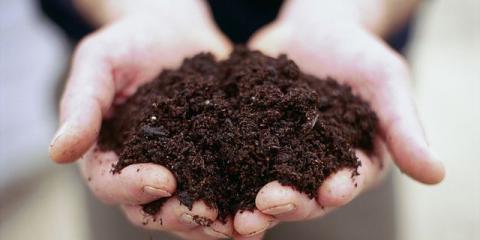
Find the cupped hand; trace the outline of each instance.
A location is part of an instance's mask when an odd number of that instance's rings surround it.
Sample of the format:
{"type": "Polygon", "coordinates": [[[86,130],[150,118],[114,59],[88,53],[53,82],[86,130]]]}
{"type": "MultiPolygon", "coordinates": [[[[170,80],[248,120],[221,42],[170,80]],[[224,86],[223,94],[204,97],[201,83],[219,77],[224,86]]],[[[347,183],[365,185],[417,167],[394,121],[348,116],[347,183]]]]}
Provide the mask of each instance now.
{"type": "Polygon", "coordinates": [[[112,152],[102,152],[95,146],[103,118],[109,115],[113,106],[122,102],[135,91],[138,86],[153,79],[162,69],[177,67],[185,57],[192,56],[198,52],[207,51],[214,53],[218,58],[224,58],[230,52],[231,46],[224,36],[215,28],[205,7],[200,1],[180,1],[176,3],[170,3],[155,9],[138,11],[121,17],[92,34],[82,41],[75,51],[67,84],[60,106],[60,116],[61,126],[49,147],[51,158],[58,163],[68,163],[78,159],[82,173],[94,194],[104,202],[119,205],[133,223],[145,228],[172,232],[190,239],[210,239],[192,218],[198,216],[215,221],[217,216],[217,211],[208,207],[202,202],[194,203],[192,211],[181,205],[175,197],[169,198],[156,216],[148,216],[142,212],[141,205],[158,199],[172,196],[176,189],[176,182],[172,173],[162,166],[151,164],[137,164],[126,167],[120,173],[111,174],[112,166],[119,158],[112,152]]]}
{"type": "MultiPolygon", "coordinates": [[[[262,232],[277,221],[292,221],[305,220],[321,216],[347,203],[360,193],[379,182],[385,174],[389,162],[384,160],[390,154],[393,158],[395,163],[403,173],[420,182],[428,184],[435,184],[441,182],[445,174],[443,166],[436,158],[429,147],[415,109],[414,101],[409,88],[410,80],[409,70],[403,58],[387,46],[383,40],[369,31],[351,14],[342,15],[341,12],[349,8],[335,8],[330,11],[305,4],[290,3],[276,21],[257,32],[249,42],[249,47],[275,57],[284,53],[296,62],[303,71],[321,77],[332,77],[351,86],[353,91],[369,102],[379,117],[378,135],[375,140],[375,150],[368,154],[357,149],[357,156],[361,164],[356,177],[352,178],[352,170],[344,169],[331,176],[319,187],[317,199],[310,199],[305,195],[277,182],[271,182],[261,189],[256,198],[257,210],[253,213],[236,214],[234,221],[235,227],[239,233],[262,232]],[[246,225],[241,223],[257,221],[258,225],[246,225]]],[[[317,1],[310,1],[314,6],[317,1]]]]}
{"type": "Polygon", "coordinates": [[[217,211],[200,202],[195,203],[192,211],[181,205],[175,197],[169,198],[156,216],[146,216],[139,205],[164,197],[170,197],[175,191],[176,183],[172,174],[162,166],[150,164],[139,164],[128,166],[118,174],[111,174],[112,165],[118,160],[113,152],[100,152],[95,146],[102,119],[110,114],[112,106],[123,101],[134,92],[139,85],[154,78],[162,69],[176,67],[184,57],[203,51],[211,51],[221,59],[228,54],[231,46],[213,25],[204,6],[197,1],[191,1],[197,6],[174,9],[175,3],[148,13],[144,11],[124,17],[88,37],[79,45],[74,56],[67,86],[61,102],[61,127],[52,141],[50,152],[52,159],[61,163],[70,162],[80,158],[81,169],[93,192],[105,202],[120,205],[129,219],[135,224],[148,229],[169,231],[188,239],[204,239],[234,237],[238,239],[260,239],[265,231],[279,221],[297,221],[321,216],[334,209],[347,203],[357,195],[377,182],[384,174],[388,162],[383,162],[389,152],[402,171],[421,182],[432,184],[442,181],[444,173],[443,166],[435,160],[425,140],[408,87],[409,76],[408,69],[402,58],[359,24],[348,18],[335,17],[335,14],[325,14],[317,18],[308,17],[303,10],[291,11],[258,32],[248,45],[273,56],[286,52],[304,71],[321,77],[331,76],[352,86],[354,91],[372,104],[379,117],[379,134],[374,152],[368,155],[358,150],[357,155],[361,163],[358,176],[352,179],[351,170],[345,169],[329,177],[320,188],[317,199],[310,199],[305,195],[275,182],[269,183],[258,193],[256,201],[257,209],[253,212],[239,212],[225,223],[216,221],[217,211]],[[208,227],[200,226],[193,220],[193,216],[201,216],[214,222],[208,227]]]}

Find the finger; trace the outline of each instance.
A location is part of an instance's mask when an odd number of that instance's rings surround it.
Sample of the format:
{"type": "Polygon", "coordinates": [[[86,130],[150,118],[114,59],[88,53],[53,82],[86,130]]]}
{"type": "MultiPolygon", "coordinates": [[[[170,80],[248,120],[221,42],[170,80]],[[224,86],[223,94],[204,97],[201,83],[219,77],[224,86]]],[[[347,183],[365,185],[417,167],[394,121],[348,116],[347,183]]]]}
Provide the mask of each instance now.
{"type": "Polygon", "coordinates": [[[354,175],[354,169],[343,169],[332,175],[324,181],[319,189],[317,201],[323,207],[333,208],[342,206],[348,203],[362,192],[369,188],[384,177],[387,169],[382,160],[378,158],[376,154],[367,155],[362,150],[357,150],[356,155],[360,162],[360,166],[357,170],[358,175],[354,175]]]}
{"type": "Polygon", "coordinates": [[[260,240],[264,238],[265,232],[260,233],[253,236],[242,236],[237,234],[234,238],[236,240],[260,240]]]}
{"type": "Polygon", "coordinates": [[[144,212],[141,206],[135,205],[121,205],[122,211],[126,217],[133,225],[150,230],[165,231],[169,230],[169,222],[165,220],[166,219],[159,215],[154,216],[144,212]]]}
{"type": "Polygon", "coordinates": [[[315,219],[323,217],[333,211],[337,209],[337,207],[326,207],[320,206],[313,211],[310,214],[305,220],[308,220],[315,219]]]}
{"type": "Polygon", "coordinates": [[[177,199],[178,203],[174,205],[173,211],[179,222],[183,223],[186,228],[192,228],[200,226],[208,226],[216,220],[218,216],[218,212],[216,209],[212,208],[207,205],[202,201],[197,201],[193,203],[192,209],[189,209],[186,205],[181,204],[177,199]]]}
{"type": "Polygon", "coordinates": [[[330,176],[324,181],[319,189],[318,200],[320,205],[326,207],[337,207],[342,206],[346,204],[351,201],[354,197],[354,192],[356,192],[355,182],[353,178],[353,170],[349,169],[343,169],[330,176]]]}
{"type": "Polygon", "coordinates": [[[192,240],[198,240],[223,239],[227,239],[229,238],[225,238],[213,237],[208,235],[204,233],[202,229],[198,228],[196,228],[194,229],[181,232],[173,232],[173,234],[183,239],[192,240]]]}
{"type": "Polygon", "coordinates": [[[356,87],[371,103],[379,118],[380,133],[384,139],[397,165],[402,171],[418,181],[428,184],[435,184],[441,182],[445,174],[445,170],[442,163],[436,157],[432,152],[427,143],[423,128],[417,115],[415,106],[409,85],[410,81],[410,74],[407,65],[401,57],[391,49],[386,46],[383,42],[376,39],[369,34],[363,33],[359,39],[359,44],[364,46],[363,49],[368,49],[368,53],[362,52],[363,57],[363,61],[358,61],[352,69],[364,80],[356,83],[372,86],[371,88],[359,85],[356,87]]]}
{"type": "Polygon", "coordinates": [[[259,50],[263,53],[273,57],[278,55],[279,51],[282,47],[280,45],[286,37],[291,36],[291,33],[288,28],[274,22],[269,24],[253,34],[248,43],[248,47],[253,50],[259,50]]]}
{"type": "MultiPolygon", "coordinates": [[[[123,205],[122,208],[127,217],[133,224],[147,229],[154,230],[184,232],[189,232],[192,230],[202,228],[198,228],[200,221],[196,222],[190,218],[186,221],[180,217],[183,212],[179,212],[179,207],[181,204],[177,198],[172,197],[164,203],[158,213],[153,216],[144,212],[142,206],[134,205],[123,205]]],[[[192,211],[187,212],[192,216],[199,216],[194,219],[202,218],[213,222],[216,216],[203,204],[198,202],[194,204],[192,211]]]]}
{"type": "Polygon", "coordinates": [[[199,51],[209,51],[215,56],[217,60],[223,60],[227,59],[233,48],[233,47],[229,40],[219,31],[218,32],[215,28],[214,33],[215,34],[207,35],[203,33],[200,34],[195,38],[198,44],[199,43],[203,42],[204,43],[200,45],[202,45],[206,47],[203,49],[199,49],[199,51]]]}
{"type": "Polygon", "coordinates": [[[158,213],[151,215],[143,211],[143,207],[138,205],[122,205],[121,207],[128,220],[133,224],[140,227],[151,230],[163,231],[167,231],[171,232],[175,231],[179,232],[188,231],[194,229],[194,227],[185,224],[179,221],[178,217],[176,215],[174,210],[179,203],[176,198],[170,198],[164,203],[158,213]]]}
{"type": "Polygon", "coordinates": [[[89,186],[97,197],[106,203],[115,204],[144,204],[160,198],[170,197],[176,188],[176,181],[174,176],[169,170],[162,166],[148,163],[144,164],[136,164],[128,166],[123,169],[118,173],[112,173],[112,169],[118,158],[113,152],[103,152],[93,149],[85,155],[80,164],[82,173],[87,180],[89,186]]]}
{"type": "Polygon", "coordinates": [[[275,41],[281,42],[282,38],[289,35],[288,28],[272,28],[266,27],[254,36],[250,45],[256,49],[260,49],[273,56],[277,54],[279,49],[285,51],[295,60],[301,64],[302,69],[318,76],[330,75],[335,77],[339,80],[347,81],[358,93],[369,100],[379,116],[381,133],[401,170],[413,178],[423,183],[432,184],[438,183],[444,178],[445,169],[428,147],[408,86],[409,74],[406,65],[399,56],[386,46],[384,42],[357,27],[349,29],[350,35],[355,37],[355,42],[351,42],[344,35],[330,36],[336,41],[326,40],[323,34],[317,35],[313,34],[312,38],[319,37],[318,39],[307,38],[318,45],[309,45],[301,39],[297,39],[296,45],[308,46],[313,49],[328,50],[322,54],[316,54],[320,51],[295,51],[276,45],[275,41]]]}
{"type": "Polygon", "coordinates": [[[305,194],[299,192],[288,186],[281,185],[278,181],[267,183],[259,192],[256,198],[256,206],[262,213],[274,216],[277,219],[284,221],[295,221],[304,219],[306,217],[318,206],[315,200],[310,198],[305,194]]]}
{"type": "Polygon", "coordinates": [[[92,40],[86,40],[80,44],[73,58],[72,67],[68,79],[66,88],[61,100],[60,113],[61,126],[55,135],[49,147],[50,156],[53,160],[59,163],[64,163],[74,161],[89,149],[95,142],[99,132],[103,115],[109,108],[114,96],[114,86],[110,72],[110,67],[105,60],[104,51],[101,47],[92,40]]]}
{"type": "Polygon", "coordinates": [[[234,222],[233,223],[235,232],[242,237],[252,237],[261,234],[267,230],[271,225],[274,221],[274,217],[264,214],[256,209],[253,211],[249,211],[237,212],[234,218],[234,222]]]}
{"type": "Polygon", "coordinates": [[[210,225],[211,226],[203,227],[203,232],[207,235],[211,237],[213,237],[217,239],[225,239],[232,238],[234,235],[233,225],[233,221],[230,217],[224,222],[220,222],[222,221],[217,220],[210,225]]]}

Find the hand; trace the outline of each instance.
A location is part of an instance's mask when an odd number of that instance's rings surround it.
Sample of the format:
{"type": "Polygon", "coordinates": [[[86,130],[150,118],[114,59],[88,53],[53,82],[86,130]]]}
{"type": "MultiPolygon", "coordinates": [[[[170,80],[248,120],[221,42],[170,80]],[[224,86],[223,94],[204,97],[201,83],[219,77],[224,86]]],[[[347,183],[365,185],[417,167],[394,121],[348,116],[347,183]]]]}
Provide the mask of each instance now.
{"type": "MultiPolygon", "coordinates": [[[[360,193],[374,185],[385,175],[388,163],[383,161],[389,152],[393,157],[397,166],[405,173],[418,181],[428,184],[440,183],[444,176],[444,166],[437,161],[428,146],[420,123],[417,116],[413,100],[408,86],[410,77],[407,65],[403,59],[357,20],[356,13],[352,11],[351,4],[342,7],[338,2],[329,8],[325,5],[318,6],[321,1],[293,1],[286,5],[276,21],[257,32],[249,42],[249,46],[272,56],[285,53],[297,63],[303,71],[321,77],[329,76],[352,86],[354,92],[369,102],[379,117],[379,133],[376,142],[376,148],[373,154],[367,155],[358,150],[357,155],[362,164],[358,171],[360,175],[351,180],[351,170],[342,170],[327,179],[318,190],[318,198],[313,200],[289,187],[282,186],[277,182],[268,183],[258,194],[256,200],[257,213],[242,217],[236,216],[234,223],[256,221],[259,225],[243,225],[244,232],[251,232],[255,229],[265,229],[271,219],[286,221],[304,220],[321,216],[330,211],[347,203],[360,193]]],[[[237,230],[243,226],[235,224],[237,230]]]]}
{"type": "Polygon", "coordinates": [[[66,89],[63,96],[60,109],[61,127],[54,138],[50,147],[51,158],[57,162],[64,163],[74,161],[79,158],[81,170],[91,189],[97,197],[107,203],[119,205],[132,222],[144,228],[169,231],[193,239],[208,239],[201,228],[192,221],[191,216],[196,214],[215,221],[217,211],[209,208],[202,202],[195,203],[191,211],[180,205],[176,198],[169,198],[160,213],[155,216],[156,221],[150,216],[145,216],[139,205],[161,198],[168,197],[175,191],[176,185],[175,179],[171,172],[161,166],[152,164],[137,164],[126,167],[118,174],[111,174],[112,165],[119,159],[113,152],[100,152],[95,146],[103,117],[107,116],[112,106],[121,102],[127,97],[135,92],[136,88],[144,82],[152,80],[163,68],[173,68],[179,66],[184,57],[191,56],[202,51],[210,51],[220,58],[225,57],[230,51],[231,47],[228,42],[219,32],[209,18],[208,12],[199,0],[171,2],[158,1],[161,6],[147,10],[138,10],[120,17],[105,27],[89,36],[79,44],[74,55],[66,89]]]}

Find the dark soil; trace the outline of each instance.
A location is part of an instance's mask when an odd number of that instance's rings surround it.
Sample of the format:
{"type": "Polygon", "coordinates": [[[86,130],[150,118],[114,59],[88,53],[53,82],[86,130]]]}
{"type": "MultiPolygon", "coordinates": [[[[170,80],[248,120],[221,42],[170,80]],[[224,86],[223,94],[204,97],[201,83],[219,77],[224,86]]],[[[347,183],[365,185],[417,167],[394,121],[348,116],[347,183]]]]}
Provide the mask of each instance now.
{"type": "MultiPolygon", "coordinates": [[[[317,193],[317,189],[328,176],[342,168],[357,169],[360,164],[354,153],[354,147],[370,151],[377,121],[376,115],[365,101],[352,94],[350,86],[342,85],[331,79],[321,79],[302,73],[294,62],[283,55],[277,58],[270,58],[258,52],[237,48],[228,60],[217,62],[211,54],[199,54],[190,59],[186,59],[178,70],[165,70],[153,81],[144,85],[124,104],[114,109],[114,117],[103,123],[99,145],[102,150],[113,150],[119,155],[119,161],[114,167],[114,174],[130,164],[145,163],[161,164],[171,170],[176,177],[178,184],[176,195],[183,204],[190,207],[195,200],[204,200],[208,205],[218,208],[220,220],[238,211],[253,209],[257,192],[267,183],[276,180],[285,185],[291,186],[313,198],[317,193]]],[[[150,214],[158,213],[164,199],[144,205],[144,210],[150,214]]]]}

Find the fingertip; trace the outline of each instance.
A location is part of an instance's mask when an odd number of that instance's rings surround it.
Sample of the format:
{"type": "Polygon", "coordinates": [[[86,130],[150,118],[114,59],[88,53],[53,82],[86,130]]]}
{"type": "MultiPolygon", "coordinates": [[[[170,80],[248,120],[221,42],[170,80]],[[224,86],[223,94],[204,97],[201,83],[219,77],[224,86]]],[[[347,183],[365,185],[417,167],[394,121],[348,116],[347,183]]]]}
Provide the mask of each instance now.
{"type": "Polygon", "coordinates": [[[356,188],[351,169],[343,169],[332,175],[326,179],[319,189],[318,200],[321,205],[325,207],[337,207],[345,205],[353,199],[356,188]]]}
{"type": "Polygon", "coordinates": [[[265,185],[258,193],[255,200],[256,206],[260,211],[266,214],[275,215],[284,214],[292,211],[296,209],[297,207],[295,203],[298,202],[297,197],[293,189],[283,186],[277,181],[273,181],[265,185]]]}
{"type": "Polygon", "coordinates": [[[191,209],[184,205],[179,202],[179,204],[175,206],[174,212],[180,222],[187,226],[195,227],[200,226],[208,226],[216,220],[218,216],[218,210],[209,206],[202,201],[196,201],[193,205],[191,209]]]}
{"type": "Polygon", "coordinates": [[[164,194],[160,194],[160,197],[169,197],[175,192],[177,184],[173,173],[163,166],[155,164],[149,163],[144,163],[142,164],[136,164],[130,165],[124,168],[121,173],[123,180],[124,178],[125,183],[130,185],[129,182],[133,179],[138,179],[137,188],[142,189],[147,193],[151,193],[151,195],[155,196],[157,192],[163,193],[164,192],[169,193],[165,196],[164,194]]]}
{"type": "Polygon", "coordinates": [[[171,197],[175,191],[176,187],[176,181],[173,175],[169,170],[162,166],[148,163],[144,164],[136,164],[130,165],[121,170],[120,174],[116,176],[117,180],[110,185],[112,190],[116,186],[115,197],[116,195],[119,201],[124,201],[121,203],[138,204],[143,204],[162,198],[171,197]]]}
{"type": "Polygon", "coordinates": [[[444,166],[442,162],[438,160],[435,154],[430,151],[427,147],[424,147],[428,149],[413,150],[395,154],[395,159],[400,169],[406,174],[418,181],[425,184],[432,185],[442,182],[445,177],[446,171],[444,166]]]}
{"type": "Polygon", "coordinates": [[[57,132],[51,142],[49,146],[49,155],[52,160],[57,163],[61,164],[73,162],[80,158],[90,147],[94,144],[98,134],[100,126],[100,121],[97,123],[92,123],[90,128],[86,129],[85,130],[84,126],[78,125],[76,126],[67,122],[62,125],[57,132]]]}
{"type": "Polygon", "coordinates": [[[443,163],[439,161],[432,155],[428,160],[426,160],[423,167],[425,170],[418,173],[411,177],[413,177],[424,184],[433,185],[441,183],[445,177],[446,173],[445,167],[443,163]],[[421,173],[424,172],[426,173],[421,173]]]}
{"type": "Polygon", "coordinates": [[[122,210],[128,221],[135,226],[140,227],[151,230],[162,230],[163,226],[162,227],[163,223],[162,224],[160,219],[160,224],[158,224],[156,217],[148,214],[144,213],[141,206],[123,205],[119,206],[122,210]]]}
{"type": "Polygon", "coordinates": [[[271,225],[274,221],[274,218],[259,211],[259,210],[255,209],[254,211],[249,211],[237,212],[234,218],[233,224],[235,231],[243,237],[250,237],[255,236],[261,234],[267,230],[271,225]]]}
{"type": "MultiPolygon", "coordinates": [[[[185,225],[184,223],[180,222],[177,216],[176,211],[176,207],[181,204],[180,203],[178,199],[174,197],[173,197],[166,200],[161,207],[159,211],[155,214],[155,218],[159,219],[160,226],[165,230],[172,231],[184,231],[194,228],[191,226],[185,225]]],[[[143,207],[140,207],[142,210],[143,211],[143,207]]],[[[147,214],[144,211],[143,214],[147,214]]]]}
{"type": "Polygon", "coordinates": [[[273,216],[277,219],[283,221],[297,221],[302,220],[309,216],[311,212],[315,210],[318,206],[318,205],[315,199],[311,198],[304,193],[302,193],[290,186],[284,186],[277,181],[273,181],[265,185],[258,193],[256,199],[256,206],[262,213],[273,216]]]}
{"type": "MultiPolygon", "coordinates": [[[[379,113],[381,133],[384,140],[385,140],[397,166],[406,174],[412,178],[424,184],[438,184],[445,178],[445,168],[443,165],[431,150],[426,139],[423,128],[417,116],[413,103],[408,96],[399,97],[399,96],[393,96],[390,108],[383,108],[379,113]]],[[[404,91],[395,89],[398,93],[409,94],[404,88],[404,91]]]]}
{"type": "Polygon", "coordinates": [[[430,182],[430,184],[436,184],[440,183],[444,180],[446,176],[446,172],[445,165],[441,162],[435,162],[434,165],[435,165],[434,168],[435,169],[434,172],[436,173],[435,175],[430,182]]]}
{"type": "Polygon", "coordinates": [[[265,232],[262,232],[262,233],[252,236],[235,236],[234,240],[262,240],[265,234],[265,232]]]}
{"type": "Polygon", "coordinates": [[[278,55],[278,49],[282,49],[279,45],[282,41],[285,36],[289,36],[290,32],[290,28],[289,28],[284,25],[280,25],[273,23],[264,27],[255,33],[250,39],[248,43],[248,46],[250,49],[262,51],[262,53],[266,54],[272,57],[278,55]]]}
{"type": "Polygon", "coordinates": [[[440,183],[444,180],[446,173],[445,165],[441,162],[439,157],[433,151],[429,151],[429,153],[430,157],[428,158],[431,166],[432,172],[432,173],[431,177],[424,182],[426,184],[430,184],[431,185],[440,183]]]}
{"type": "Polygon", "coordinates": [[[115,87],[112,79],[110,63],[105,58],[102,53],[104,49],[102,45],[98,44],[98,40],[90,40],[94,38],[90,37],[80,44],[75,51],[69,75],[64,93],[60,102],[60,117],[62,125],[55,135],[50,145],[49,153],[52,160],[58,163],[66,163],[74,161],[81,157],[96,141],[99,133],[102,121],[103,113],[109,109],[114,97],[114,93],[115,87]]]}
{"type": "Polygon", "coordinates": [[[61,164],[62,163],[68,163],[72,161],[69,157],[66,157],[70,154],[66,154],[63,149],[65,149],[64,144],[63,138],[66,130],[65,129],[66,127],[64,123],[57,131],[49,145],[49,148],[48,148],[50,159],[57,163],[61,164]]]}
{"type": "Polygon", "coordinates": [[[207,235],[215,238],[222,239],[227,239],[232,238],[234,233],[233,228],[233,223],[231,218],[228,218],[224,223],[218,220],[214,222],[209,226],[203,228],[203,232],[207,235]]]}
{"type": "Polygon", "coordinates": [[[215,44],[212,50],[214,52],[213,53],[218,60],[226,60],[232,51],[233,50],[233,46],[225,36],[221,36],[218,40],[218,44],[215,44]]]}

